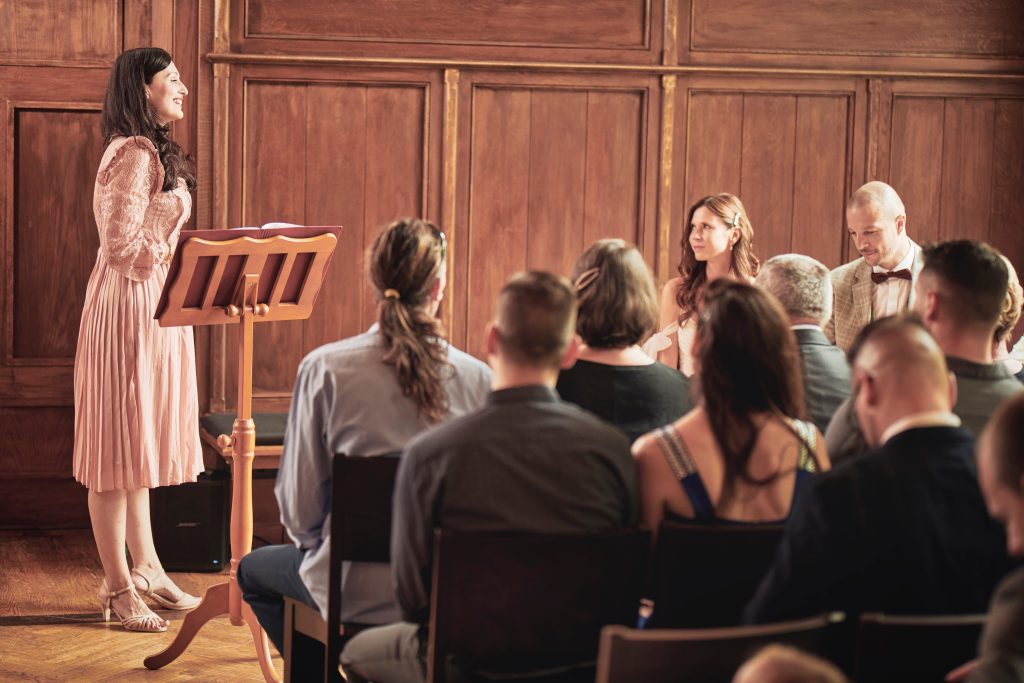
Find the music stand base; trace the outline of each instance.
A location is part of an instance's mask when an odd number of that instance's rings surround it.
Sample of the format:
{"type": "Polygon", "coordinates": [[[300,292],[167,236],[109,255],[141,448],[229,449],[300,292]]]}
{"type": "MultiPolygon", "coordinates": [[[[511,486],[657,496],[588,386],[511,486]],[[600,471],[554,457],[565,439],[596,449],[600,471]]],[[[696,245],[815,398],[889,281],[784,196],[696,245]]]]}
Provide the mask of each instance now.
{"type": "MultiPolygon", "coordinates": [[[[206,592],[200,604],[183,618],[182,625],[171,644],[162,651],[143,659],[147,669],[156,670],[172,662],[183,653],[204,625],[212,619],[229,613],[228,607],[230,583],[222,583],[210,587],[206,592]]],[[[248,604],[243,601],[242,606],[243,621],[249,628],[253,638],[258,662],[267,683],[280,683],[281,679],[274,667],[270,652],[270,647],[266,635],[248,604]]]]}

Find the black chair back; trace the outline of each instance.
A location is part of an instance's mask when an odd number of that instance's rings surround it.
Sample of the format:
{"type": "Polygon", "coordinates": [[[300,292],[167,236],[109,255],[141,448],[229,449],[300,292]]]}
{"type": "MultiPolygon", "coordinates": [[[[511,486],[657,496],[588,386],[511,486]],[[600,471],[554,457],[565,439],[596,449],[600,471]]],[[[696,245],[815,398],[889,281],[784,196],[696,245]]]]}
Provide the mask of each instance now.
{"type": "Polygon", "coordinates": [[[654,561],[652,584],[648,595],[654,602],[654,612],[648,624],[649,628],[702,628],[740,625],[742,612],[770,567],[784,530],[782,525],[769,524],[735,525],[713,525],[690,522],[666,521],[660,527],[654,561]]]}
{"type": "Polygon", "coordinates": [[[343,643],[341,633],[342,592],[341,588],[342,566],[344,561],[367,562],[390,562],[392,500],[400,452],[372,457],[362,457],[339,454],[335,456],[333,464],[331,529],[327,626],[328,638],[326,660],[336,671],[343,643]]]}
{"type": "Polygon", "coordinates": [[[593,535],[559,535],[438,532],[435,541],[428,656],[430,681],[478,680],[517,674],[537,674],[534,680],[592,680],[601,627],[610,624],[635,624],[650,537],[649,531],[623,530],[593,535]]]}
{"type": "Polygon", "coordinates": [[[948,672],[976,656],[978,643],[987,615],[900,616],[874,613],[866,613],[861,616],[857,639],[856,680],[875,683],[902,682],[940,683],[948,672]]]}
{"type": "Polygon", "coordinates": [[[761,648],[772,643],[784,643],[827,659],[832,658],[844,634],[842,612],[812,618],[770,625],[704,629],[680,629],[638,630],[612,625],[602,631],[596,683],[729,683],[740,666],[761,648]]]}
{"type": "Polygon", "coordinates": [[[400,452],[371,457],[335,455],[332,466],[331,533],[329,556],[328,603],[326,626],[318,612],[296,601],[286,600],[285,671],[287,681],[323,680],[333,683],[340,683],[339,660],[345,639],[358,629],[346,624],[346,633],[342,635],[342,566],[345,561],[370,562],[389,562],[393,491],[400,452]]]}

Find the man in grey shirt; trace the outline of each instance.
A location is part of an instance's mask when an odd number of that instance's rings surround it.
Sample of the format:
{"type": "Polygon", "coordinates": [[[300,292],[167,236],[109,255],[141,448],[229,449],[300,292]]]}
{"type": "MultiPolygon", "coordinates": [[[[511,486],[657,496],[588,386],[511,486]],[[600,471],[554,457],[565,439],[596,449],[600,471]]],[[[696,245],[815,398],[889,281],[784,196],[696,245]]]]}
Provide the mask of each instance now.
{"type": "MultiPolygon", "coordinates": [[[[1004,365],[993,361],[992,350],[994,332],[999,320],[1008,287],[1008,271],[999,253],[987,244],[970,240],[955,240],[923,247],[924,266],[915,281],[914,309],[945,354],[948,368],[956,377],[956,393],[953,410],[967,430],[978,437],[994,411],[1006,399],[1024,390],[1023,386],[1004,365]]],[[[868,450],[853,410],[851,397],[838,409],[826,432],[826,443],[833,464],[861,455],[868,450]]]]}
{"type": "Polygon", "coordinates": [[[574,294],[567,281],[547,273],[531,272],[514,276],[499,293],[496,320],[487,330],[487,357],[496,375],[486,407],[420,435],[407,446],[399,469],[395,492],[391,552],[395,587],[404,622],[361,632],[347,644],[341,659],[349,681],[375,681],[379,683],[419,683],[425,679],[425,657],[434,529],[587,534],[634,525],[638,507],[635,470],[627,436],[588,413],[559,399],[554,389],[560,367],[572,364],[576,351],[574,294]]]}
{"type": "MultiPolygon", "coordinates": [[[[485,402],[493,375],[486,365],[446,343],[435,315],[444,287],[444,237],[433,225],[415,219],[393,222],[376,240],[370,255],[372,283],[378,292],[378,321],[364,334],[325,345],[311,352],[300,364],[291,404],[275,490],[283,525],[295,544],[260,547],[242,559],[237,575],[244,596],[277,649],[283,653],[284,595],[300,600],[325,614],[328,598],[332,457],[338,453],[359,456],[376,456],[400,451],[412,437],[430,425],[432,411],[445,418],[462,416],[485,402]],[[399,373],[398,363],[407,369],[399,373]]],[[[345,563],[342,580],[344,623],[387,624],[400,618],[393,596],[389,566],[385,563],[345,563]]]]}

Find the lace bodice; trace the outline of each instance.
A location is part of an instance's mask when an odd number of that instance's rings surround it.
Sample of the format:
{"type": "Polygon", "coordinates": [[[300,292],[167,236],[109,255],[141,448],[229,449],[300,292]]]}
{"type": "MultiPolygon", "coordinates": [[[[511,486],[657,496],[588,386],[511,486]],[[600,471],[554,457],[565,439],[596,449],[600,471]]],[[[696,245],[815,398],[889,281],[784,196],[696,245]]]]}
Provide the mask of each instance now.
{"type": "Polygon", "coordinates": [[[191,199],[183,180],[179,179],[177,188],[162,193],[164,173],[156,148],[151,141],[143,137],[114,138],[106,149],[97,172],[93,206],[100,239],[100,255],[110,268],[134,281],[143,281],[149,278],[157,265],[169,262],[181,228],[190,215],[191,199]]]}

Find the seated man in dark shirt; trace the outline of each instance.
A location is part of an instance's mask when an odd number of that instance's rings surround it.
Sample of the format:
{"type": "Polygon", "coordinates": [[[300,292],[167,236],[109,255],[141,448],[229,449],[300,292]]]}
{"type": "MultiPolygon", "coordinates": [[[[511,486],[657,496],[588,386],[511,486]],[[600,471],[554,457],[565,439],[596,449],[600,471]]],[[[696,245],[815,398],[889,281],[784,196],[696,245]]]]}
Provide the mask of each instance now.
{"type": "Polygon", "coordinates": [[[953,390],[941,350],[924,328],[913,319],[896,317],[879,320],[866,327],[851,350],[855,407],[866,438],[875,451],[815,477],[804,491],[788,524],[774,563],[745,612],[749,622],[773,622],[831,611],[843,611],[853,618],[865,610],[903,614],[984,613],[994,585],[1008,568],[1001,529],[988,516],[973,469],[974,440],[951,411],[953,390]]]}
{"type": "MultiPolygon", "coordinates": [[[[1024,556],[1024,394],[1006,401],[991,419],[980,440],[978,450],[979,481],[991,514],[1006,525],[1007,550],[1014,556],[1024,556]]],[[[1024,680],[1024,568],[1018,568],[998,585],[989,610],[989,617],[979,644],[979,659],[960,669],[946,680],[967,680],[971,683],[1012,683],[1024,680]]]]}
{"type": "Polygon", "coordinates": [[[548,533],[594,533],[635,525],[638,507],[635,470],[626,436],[580,408],[561,401],[554,389],[560,368],[572,364],[579,341],[575,336],[575,297],[568,281],[547,273],[532,272],[515,275],[499,293],[496,318],[485,334],[488,361],[494,371],[493,390],[485,407],[420,435],[407,445],[398,473],[394,498],[391,559],[396,595],[405,621],[361,632],[347,644],[341,659],[349,681],[371,680],[379,683],[420,682],[425,679],[425,654],[434,528],[462,531],[514,531],[548,533]]]}

